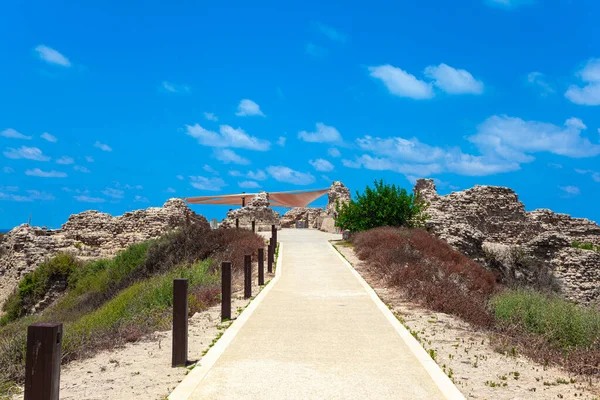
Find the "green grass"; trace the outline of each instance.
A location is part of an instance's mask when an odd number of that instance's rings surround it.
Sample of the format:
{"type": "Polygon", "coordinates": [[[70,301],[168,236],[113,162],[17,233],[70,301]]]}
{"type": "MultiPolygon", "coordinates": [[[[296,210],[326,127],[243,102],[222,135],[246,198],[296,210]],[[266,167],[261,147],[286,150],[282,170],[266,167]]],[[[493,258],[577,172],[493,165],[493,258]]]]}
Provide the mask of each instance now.
{"type": "Polygon", "coordinates": [[[515,325],[527,332],[545,337],[550,343],[556,345],[565,350],[596,348],[600,343],[600,311],[580,306],[553,295],[548,295],[526,290],[505,290],[491,299],[490,304],[495,318],[502,325],[515,325]]]}
{"type": "Polygon", "coordinates": [[[572,247],[576,248],[598,252],[600,253],[600,246],[595,245],[592,243],[581,243],[577,241],[573,241],[575,242],[572,242],[572,247]]]}

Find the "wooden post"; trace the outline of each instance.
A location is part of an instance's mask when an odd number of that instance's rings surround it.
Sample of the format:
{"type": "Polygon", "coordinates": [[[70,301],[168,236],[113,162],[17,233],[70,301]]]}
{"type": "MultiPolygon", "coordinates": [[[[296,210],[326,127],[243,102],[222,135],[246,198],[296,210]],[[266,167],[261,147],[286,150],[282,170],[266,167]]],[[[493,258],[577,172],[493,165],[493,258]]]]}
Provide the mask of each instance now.
{"type": "Polygon", "coordinates": [[[272,242],[274,254],[277,247],[277,230],[276,225],[273,224],[272,227],[271,231],[272,235],[272,242]]]}
{"type": "Polygon", "coordinates": [[[251,223],[252,229],[253,234],[255,231],[255,222],[254,219],[251,223]]]}
{"type": "Polygon", "coordinates": [[[27,342],[24,397],[25,400],[59,400],[60,375],[61,350],[63,327],[62,323],[36,323],[28,326],[27,333],[27,342]]]}
{"type": "Polygon", "coordinates": [[[239,220],[240,219],[236,218],[236,229],[239,229],[239,220]]]}
{"type": "Polygon", "coordinates": [[[188,279],[174,279],[173,292],[173,321],[172,344],[172,367],[185,366],[187,362],[188,348],[188,279]]]}
{"type": "Polygon", "coordinates": [[[226,320],[231,319],[231,301],[232,283],[232,279],[231,262],[222,262],[222,282],[221,295],[222,301],[221,307],[222,321],[226,320]]]}
{"type": "Polygon", "coordinates": [[[251,255],[245,255],[244,258],[244,298],[250,298],[252,295],[252,272],[251,255]]]}
{"type": "Polygon", "coordinates": [[[273,240],[271,239],[268,246],[267,265],[268,273],[272,273],[273,271],[274,252],[272,244],[273,242],[273,240]]]}
{"type": "Polygon", "coordinates": [[[259,248],[258,251],[258,285],[260,286],[264,285],[264,248],[259,248]]]}

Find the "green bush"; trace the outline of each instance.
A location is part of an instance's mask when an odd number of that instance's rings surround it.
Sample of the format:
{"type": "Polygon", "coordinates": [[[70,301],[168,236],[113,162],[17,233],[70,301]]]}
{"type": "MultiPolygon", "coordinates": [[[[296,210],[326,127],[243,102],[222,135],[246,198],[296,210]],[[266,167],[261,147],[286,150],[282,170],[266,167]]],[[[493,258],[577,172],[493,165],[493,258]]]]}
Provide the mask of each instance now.
{"type": "Polygon", "coordinates": [[[600,343],[600,311],[577,305],[554,295],[548,295],[526,290],[506,290],[493,297],[490,302],[491,308],[497,321],[503,326],[516,326],[524,331],[545,337],[548,342],[565,350],[570,350],[582,348],[589,349],[596,348],[600,343]]]}
{"type": "Polygon", "coordinates": [[[429,217],[426,213],[427,204],[405,190],[395,185],[387,185],[382,180],[374,182],[374,188],[367,186],[363,195],[356,191],[356,199],[335,208],[338,214],[335,224],[343,230],[349,230],[355,232],[386,226],[395,227],[422,227],[424,223],[429,217]]]}
{"type": "Polygon", "coordinates": [[[600,246],[597,246],[592,243],[581,243],[577,241],[573,241],[575,242],[572,242],[572,247],[573,247],[585,250],[589,250],[593,251],[600,252],[600,246]]]}

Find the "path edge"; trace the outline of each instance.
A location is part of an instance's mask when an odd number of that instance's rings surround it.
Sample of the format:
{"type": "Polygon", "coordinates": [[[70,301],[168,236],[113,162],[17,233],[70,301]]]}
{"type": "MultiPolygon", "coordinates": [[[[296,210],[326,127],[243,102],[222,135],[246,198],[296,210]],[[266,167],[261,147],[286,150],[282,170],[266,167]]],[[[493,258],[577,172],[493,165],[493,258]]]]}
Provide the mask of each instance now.
{"type": "Polygon", "coordinates": [[[449,400],[465,400],[464,396],[450,379],[441,369],[437,363],[433,360],[421,345],[400,322],[384,302],[380,298],[375,291],[349,262],[336,248],[332,243],[328,241],[330,248],[342,261],[346,265],[368,293],[370,298],[374,302],[409,348],[413,354],[425,369],[436,385],[444,397],[449,400]]]}
{"type": "Polygon", "coordinates": [[[168,400],[188,400],[193,393],[213,366],[218,360],[256,309],[279,279],[282,274],[283,254],[283,244],[279,241],[279,252],[276,264],[275,276],[248,305],[229,327],[221,337],[208,352],[204,355],[200,361],[200,365],[193,368],[171,393],[168,397],[168,400]]]}

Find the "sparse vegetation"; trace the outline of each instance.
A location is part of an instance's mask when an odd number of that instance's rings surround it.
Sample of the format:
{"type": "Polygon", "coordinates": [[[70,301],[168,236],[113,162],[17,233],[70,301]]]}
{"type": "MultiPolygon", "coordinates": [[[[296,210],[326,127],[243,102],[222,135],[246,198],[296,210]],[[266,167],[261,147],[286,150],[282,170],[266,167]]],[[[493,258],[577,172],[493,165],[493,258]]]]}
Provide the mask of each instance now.
{"type": "Polygon", "coordinates": [[[381,180],[374,182],[374,188],[367,186],[363,194],[356,192],[356,199],[336,207],[338,215],[335,225],[342,229],[357,232],[384,226],[399,227],[421,227],[428,217],[426,213],[427,204],[405,190],[395,185],[388,185],[381,180]]]}
{"type": "Polygon", "coordinates": [[[599,245],[595,245],[592,243],[586,242],[588,243],[581,243],[577,241],[573,241],[575,242],[572,242],[572,247],[576,248],[598,252],[600,253],[600,247],[599,245]]]}

